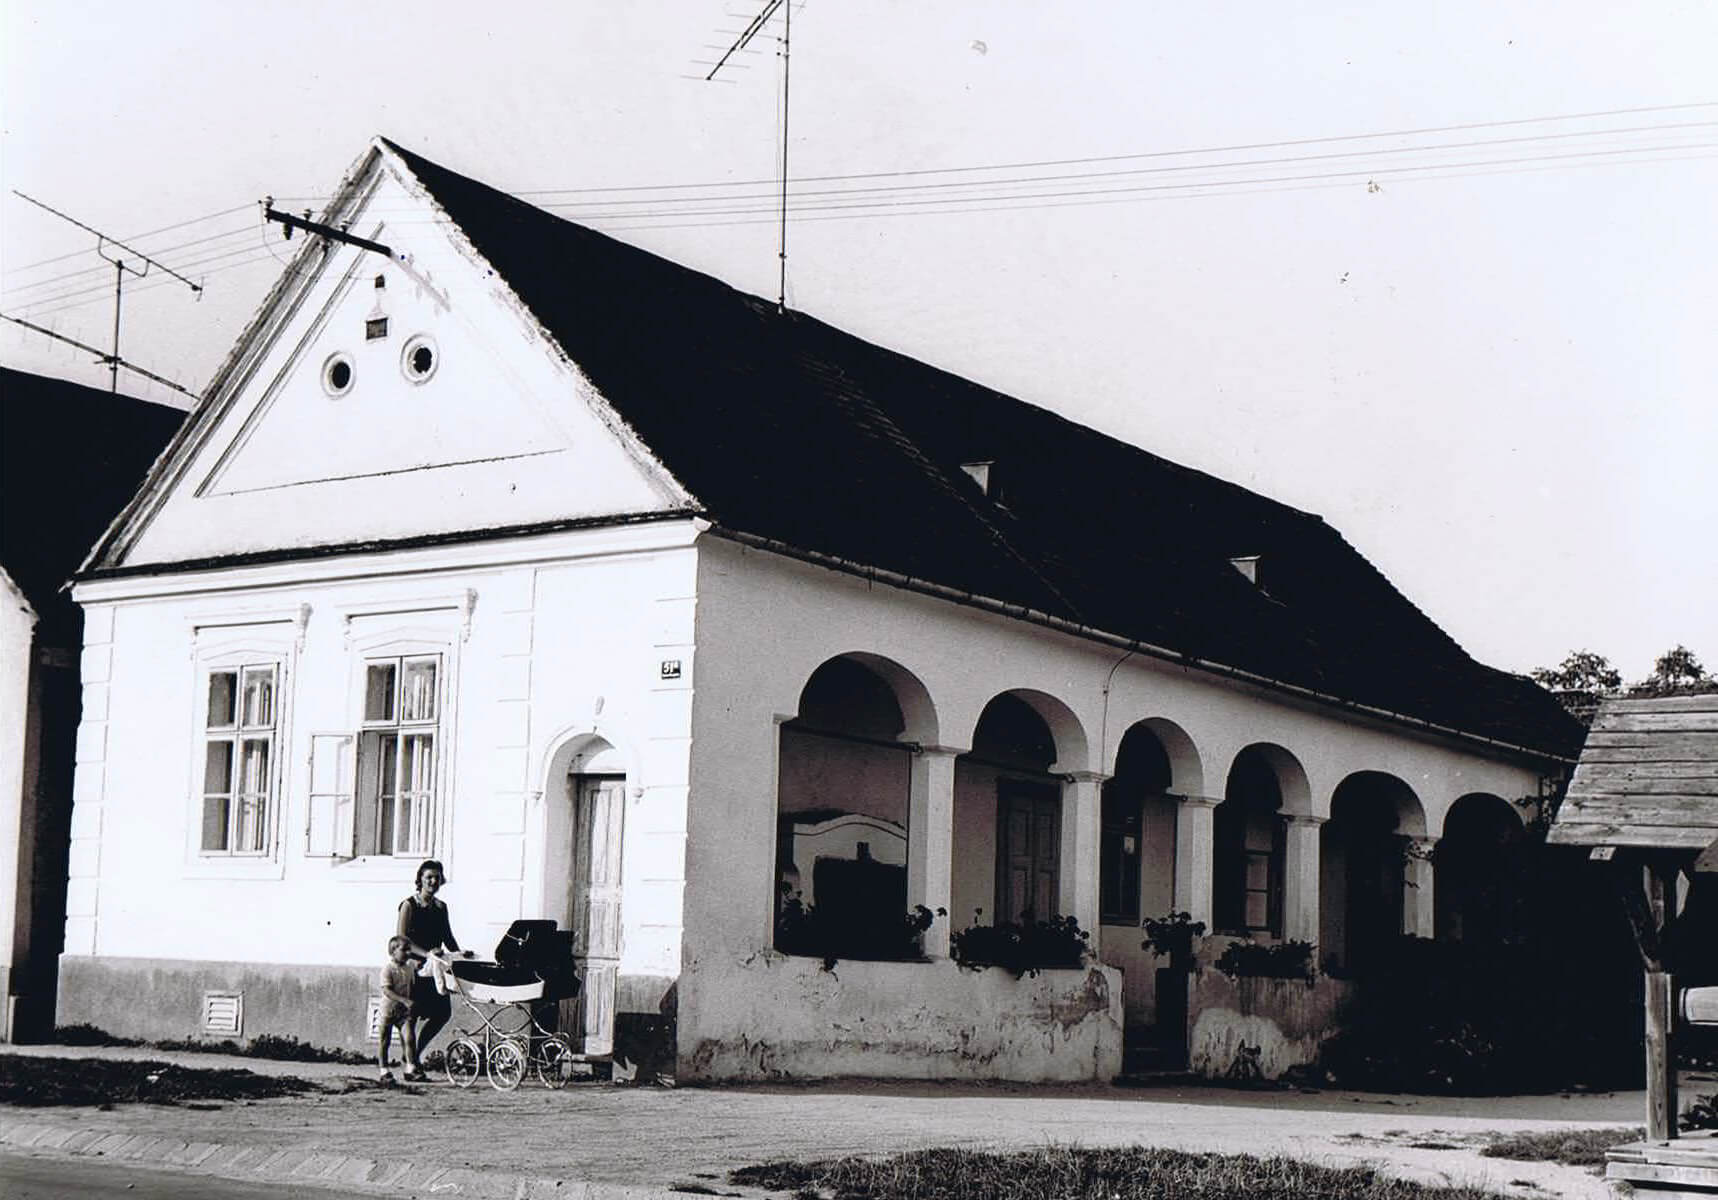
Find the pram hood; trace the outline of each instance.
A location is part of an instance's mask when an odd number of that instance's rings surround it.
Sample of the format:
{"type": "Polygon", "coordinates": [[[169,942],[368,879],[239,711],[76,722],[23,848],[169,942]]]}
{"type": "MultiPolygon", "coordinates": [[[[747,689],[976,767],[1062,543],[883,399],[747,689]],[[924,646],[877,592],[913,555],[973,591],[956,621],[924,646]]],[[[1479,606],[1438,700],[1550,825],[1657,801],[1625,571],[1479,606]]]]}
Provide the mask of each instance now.
{"type": "Polygon", "coordinates": [[[513,921],[497,944],[493,963],[476,960],[455,960],[450,968],[457,979],[489,988],[524,988],[542,983],[541,999],[566,999],[576,995],[580,985],[574,964],[572,932],[558,929],[555,921],[539,919],[513,921]]]}

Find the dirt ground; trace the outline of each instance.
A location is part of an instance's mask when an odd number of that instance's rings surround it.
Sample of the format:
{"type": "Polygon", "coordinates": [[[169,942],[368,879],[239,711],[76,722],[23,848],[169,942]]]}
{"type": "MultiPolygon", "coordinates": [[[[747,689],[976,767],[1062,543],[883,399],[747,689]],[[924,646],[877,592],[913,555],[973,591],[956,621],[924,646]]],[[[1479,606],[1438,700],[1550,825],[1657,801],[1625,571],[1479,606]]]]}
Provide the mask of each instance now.
{"type": "Polygon", "coordinates": [[[581,1082],[554,1093],[531,1081],[509,1094],[480,1083],[469,1091],[442,1084],[380,1090],[369,1069],[185,1055],[196,1066],[231,1066],[318,1079],[330,1092],[197,1108],[124,1105],[113,1108],[0,1109],[0,1121],[22,1120],[225,1143],[301,1149],[381,1160],[435,1161],[528,1175],[663,1187],[724,1180],[729,1169],[777,1158],[818,1158],[944,1146],[1015,1148],[1047,1145],[1150,1145],[1228,1153],[1289,1154],[1337,1165],[1368,1163],[1425,1182],[1479,1182],[1506,1194],[1600,1199],[1609,1193],[1588,1169],[1483,1158],[1477,1152],[1494,1132],[1639,1124],[1643,1110],[1641,1094],[1455,1099],[1336,1092],[1245,1092],[1205,1087],[1142,1088],[918,1085],[864,1082],[776,1087],[670,1089],[581,1082]]]}

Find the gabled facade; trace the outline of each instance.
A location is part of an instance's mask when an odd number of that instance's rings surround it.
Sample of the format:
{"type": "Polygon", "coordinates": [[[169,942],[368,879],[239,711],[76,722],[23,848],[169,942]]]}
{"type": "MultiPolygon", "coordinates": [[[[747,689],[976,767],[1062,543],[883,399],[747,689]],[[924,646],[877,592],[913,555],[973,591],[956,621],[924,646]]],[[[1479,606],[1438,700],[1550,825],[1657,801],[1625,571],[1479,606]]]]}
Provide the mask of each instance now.
{"type": "Polygon", "coordinates": [[[186,1029],[214,1010],[255,1030],[361,1045],[369,977],[419,858],[444,860],[456,933],[483,949],[516,917],[550,916],[575,929],[587,988],[562,1016],[589,1054],[655,1058],[691,1079],[844,1074],[1082,1079],[1116,1072],[1125,1029],[1151,1024],[1158,1008],[1139,920],[1177,907],[1232,935],[1315,940],[1339,969],[1383,935],[1463,923],[1463,888],[1438,889],[1422,848],[1454,823],[1516,821],[1508,801],[1536,792],[1578,741],[1548,696],[1472,661],[1320,520],[1162,460],[524,205],[381,141],[357,165],[323,219],[388,249],[310,238],[167,455],[81,573],[88,675],[60,1017],[133,1033],[186,1029]],[[1028,979],[956,968],[948,938],[978,911],[984,923],[1068,913],[1093,935],[1096,964],[1028,979]],[[878,948],[918,904],[944,912],[909,962],[878,948]]]}

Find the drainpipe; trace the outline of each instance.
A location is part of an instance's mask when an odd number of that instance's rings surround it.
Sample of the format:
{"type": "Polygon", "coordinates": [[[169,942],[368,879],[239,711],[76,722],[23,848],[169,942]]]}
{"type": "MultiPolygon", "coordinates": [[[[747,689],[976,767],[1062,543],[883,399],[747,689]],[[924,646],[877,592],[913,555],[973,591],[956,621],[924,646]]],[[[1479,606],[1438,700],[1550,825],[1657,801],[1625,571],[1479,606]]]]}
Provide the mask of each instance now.
{"type": "MultiPolygon", "coordinates": [[[[1480,735],[1406,714],[1362,703],[1197,656],[1118,635],[1034,609],[838,556],[811,550],[711,522],[708,531],[727,540],[857,576],[1055,629],[1086,640],[1101,642],[1137,654],[1206,671],[1227,678],[1317,702],[1332,707],[1540,760],[1569,764],[1575,761],[1568,757],[1480,735]]],[[[701,519],[695,523],[702,528],[707,524],[701,519]]]]}

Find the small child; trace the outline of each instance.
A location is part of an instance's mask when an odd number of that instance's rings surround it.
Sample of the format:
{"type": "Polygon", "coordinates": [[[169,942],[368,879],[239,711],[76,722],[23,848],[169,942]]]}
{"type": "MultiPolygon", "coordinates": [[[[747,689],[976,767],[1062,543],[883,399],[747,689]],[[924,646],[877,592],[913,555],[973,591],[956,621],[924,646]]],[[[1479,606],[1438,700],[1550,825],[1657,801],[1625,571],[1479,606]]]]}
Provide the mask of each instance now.
{"type": "Polygon", "coordinates": [[[390,937],[387,945],[388,957],[380,972],[381,1006],[378,1059],[380,1084],[391,1085],[395,1081],[389,1066],[389,1055],[392,1032],[396,1026],[400,1028],[402,1046],[407,1066],[407,1079],[423,1078],[410,1017],[413,1011],[412,993],[415,970],[408,958],[410,944],[403,936],[390,937]]]}

